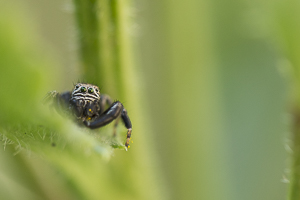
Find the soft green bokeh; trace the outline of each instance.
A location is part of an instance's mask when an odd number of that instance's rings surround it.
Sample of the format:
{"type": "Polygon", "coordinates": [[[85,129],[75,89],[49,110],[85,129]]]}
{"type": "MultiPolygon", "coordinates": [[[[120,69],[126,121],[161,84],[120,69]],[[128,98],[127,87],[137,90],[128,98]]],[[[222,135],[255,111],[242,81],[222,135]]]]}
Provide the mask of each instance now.
{"type": "Polygon", "coordinates": [[[299,6],[290,1],[239,1],[235,0],[219,1],[200,0],[176,1],[84,0],[42,2],[35,0],[13,2],[8,0],[0,2],[0,83],[2,90],[0,101],[0,131],[2,140],[0,161],[0,199],[82,199],[162,199],[247,200],[284,199],[287,195],[286,184],[282,180],[290,179],[288,156],[284,148],[290,149],[286,134],[289,118],[286,111],[292,107],[288,103],[298,101],[298,60],[299,6]],[[123,102],[133,122],[133,143],[127,153],[122,146],[126,131],[124,127],[119,126],[117,139],[111,138],[112,126],[96,131],[89,131],[74,124],[41,104],[41,100],[48,91],[56,89],[60,92],[71,89],[78,78],[97,83],[104,92],[123,102]],[[295,100],[287,101],[287,88],[284,78],[296,77],[289,83],[295,83],[289,96],[295,100]],[[112,149],[112,143],[116,144],[121,149],[112,149]],[[94,12],[89,12],[91,4],[94,12]],[[284,76],[289,72],[293,76],[284,76]],[[85,40],[91,37],[95,40],[85,40]]]}
{"type": "Polygon", "coordinates": [[[142,26],[143,34],[140,40],[142,57],[140,66],[146,80],[147,89],[146,91],[153,128],[156,138],[156,148],[161,161],[164,176],[168,183],[170,199],[226,199],[230,200],[275,199],[283,199],[286,195],[286,184],[281,181],[286,176],[285,129],[286,86],[277,68],[283,69],[287,66],[281,66],[284,55],[280,55],[277,50],[278,46],[270,35],[275,34],[273,21],[275,16],[270,3],[236,1],[143,1],[140,6],[145,9],[144,18],[140,19],[142,26]]]}

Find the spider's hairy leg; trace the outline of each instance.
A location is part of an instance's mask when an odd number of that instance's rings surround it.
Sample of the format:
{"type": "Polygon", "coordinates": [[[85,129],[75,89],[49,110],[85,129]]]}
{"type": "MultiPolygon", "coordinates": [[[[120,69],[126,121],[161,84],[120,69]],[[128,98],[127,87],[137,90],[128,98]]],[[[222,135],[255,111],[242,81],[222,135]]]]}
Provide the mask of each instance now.
{"type": "Polygon", "coordinates": [[[123,108],[123,106],[119,101],[115,102],[103,113],[98,116],[93,122],[87,121],[84,122],[85,125],[90,128],[93,129],[102,127],[110,123],[118,117],[119,117],[123,108]]]}
{"type": "MultiPolygon", "coordinates": [[[[101,94],[100,97],[99,106],[100,104],[100,114],[99,112],[100,116],[103,112],[104,113],[106,106],[111,106],[113,103],[113,101],[110,96],[105,94],[101,94]]],[[[113,137],[116,137],[117,129],[119,122],[120,117],[118,117],[117,119],[116,117],[115,123],[113,129],[113,137]]]]}
{"type": "Polygon", "coordinates": [[[52,91],[51,91],[46,94],[42,101],[43,104],[46,104],[50,102],[50,101],[54,101],[52,100],[58,96],[56,95],[60,95],[59,94],[56,90],[52,91]]]}
{"type": "Polygon", "coordinates": [[[126,140],[125,145],[127,148],[130,148],[129,144],[130,142],[132,129],[132,125],[129,117],[125,108],[123,108],[121,115],[121,116],[126,128],[127,128],[128,132],[127,130],[127,136],[126,140]]]}
{"type": "Polygon", "coordinates": [[[69,107],[69,102],[71,98],[71,92],[69,91],[67,91],[63,93],[58,96],[57,99],[61,105],[62,103],[64,107],[69,107]]]}
{"type": "Polygon", "coordinates": [[[117,133],[117,129],[120,119],[120,117],[118,117],[117,119],[116,117],[115,123],[113,129],[113,137],[116,137],[117,133]]]}
{"type": "Polygon", "coordinates": [[[129,148],[129,144],[131,136],[132,129],[132,125],[130,120],[127,114],[127,112],[124,108],[121,102],[117,101],[116,101],[103,113],[96,118],[93,122],[85,121],[84,122],[85,125],[90,128],[93,129],[102,127],[110,123],[114,120],[121,116],[126,128],[128,129],[127,134],[127,138],[125,144],[126,148],[129,148]]]}
{"type": "Polygon", "coordinates": [[[69,101],[71,97],[71,92],[69,91],[65,92],[61,94],[56,91],[51,91],[47,93],[47,94],[42,101],[44,105],[45,104],[51,102],[51,106],[55,107],[55,108],[58,112],[66,110],[69,108],[69,101]]]}

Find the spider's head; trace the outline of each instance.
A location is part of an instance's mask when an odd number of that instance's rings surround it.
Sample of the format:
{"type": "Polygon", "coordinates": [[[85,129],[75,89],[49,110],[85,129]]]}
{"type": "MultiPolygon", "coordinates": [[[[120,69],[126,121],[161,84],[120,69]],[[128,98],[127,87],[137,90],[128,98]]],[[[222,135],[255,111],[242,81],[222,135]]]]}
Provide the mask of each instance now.
{"type": "Polygon", "coordinates": [[[78,83],[74,86],[74,90],[73,88],[71,99],[79,100],[83,100],[84,102],[93,101],[98,101],[100,98],[100,92],[99,88],[95,85],[82,83],[78,83]]]}
{"type": "Polygon", "coordinates": [[[97,115],[100,108],[99,106],[100,94],[99,88],[95,85],[82,83],[79,83],[75,85],[73,90],[72,93],[70,101],[71,107],[73,109],[75,116],[82,118],[83,117],[89,119],[93,118],[97,115]]]}

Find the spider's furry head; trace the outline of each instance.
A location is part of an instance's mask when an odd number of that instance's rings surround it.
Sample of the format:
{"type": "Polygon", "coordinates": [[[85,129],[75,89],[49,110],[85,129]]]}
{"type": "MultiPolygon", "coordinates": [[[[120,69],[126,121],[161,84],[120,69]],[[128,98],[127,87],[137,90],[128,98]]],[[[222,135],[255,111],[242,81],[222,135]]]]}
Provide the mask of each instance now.
{"type": "Polygon", "coordinates": [[[78,83],[74,86],[74,90],[73,88],[71,99],[76,100],[82,100],[85,102],[99,100],[100,98],[100,91],[98,86],[90,84],[84,83],[78,83]]]}

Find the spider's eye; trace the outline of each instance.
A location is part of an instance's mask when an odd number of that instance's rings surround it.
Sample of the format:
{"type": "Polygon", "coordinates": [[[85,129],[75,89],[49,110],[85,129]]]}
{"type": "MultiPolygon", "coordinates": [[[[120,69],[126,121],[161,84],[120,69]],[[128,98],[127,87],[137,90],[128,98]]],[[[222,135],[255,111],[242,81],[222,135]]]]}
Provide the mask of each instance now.
{"type": "Polygon", "coordinates": [[[92,88],[88,88],[88,92],[91,93],[95,92],[94,91],[94,89],[92,88]]]}
{"type": "Polygon", "coordinates": [[[81,92],[86,92],[87,88],[86,90],[86,87],[81,87],[81,92]]]}
{"type": "Polygon", "coordinates": [[[100,90],[96,89],[96,93],[97,92],[100,90]]]}
{"type": "Polygon", "coordinates": [[[76,84],[75,89],[78,89],[80,87],[77,85],[76,84]]]}

